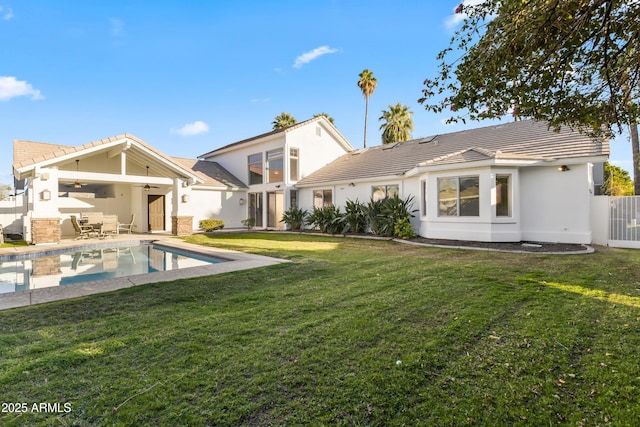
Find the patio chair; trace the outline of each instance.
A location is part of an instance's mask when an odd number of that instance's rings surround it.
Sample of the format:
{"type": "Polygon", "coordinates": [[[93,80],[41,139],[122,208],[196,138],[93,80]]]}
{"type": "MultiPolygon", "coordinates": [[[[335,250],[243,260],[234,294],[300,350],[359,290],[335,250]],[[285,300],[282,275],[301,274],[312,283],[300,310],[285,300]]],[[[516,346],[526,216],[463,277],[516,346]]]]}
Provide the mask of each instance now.
{"type": "Polygon", "coordinates": [[[118,228],[117,215],[104,215],[103,217],[102,224],[100,228],[99,238],[103,239],[109,236],[114,236],[118,234],[118,228]]]}
{"type": "Polygon", "coordinates": [[[76,240],[81,239],[85,239],[90,237],[96,234],[92,226],[88,225],[80,225],[75,215],[71,215],[71,220],[74,230],[76,234],[76,240]]]}
{"type": "Polygon", "coordinates": [[[120,233],[120,231],[125,231],[129,234],[131,234],[135,218],[135,214],[132,214],[131,219],[131,221],[127,224],[118,222],[118,233],[120,233]]]}

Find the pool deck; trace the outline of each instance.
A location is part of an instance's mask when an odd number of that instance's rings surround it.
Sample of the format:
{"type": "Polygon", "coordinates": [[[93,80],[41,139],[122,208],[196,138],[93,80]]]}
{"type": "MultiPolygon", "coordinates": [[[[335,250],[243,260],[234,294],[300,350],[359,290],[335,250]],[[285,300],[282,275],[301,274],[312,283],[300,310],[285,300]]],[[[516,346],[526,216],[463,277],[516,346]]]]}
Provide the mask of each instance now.
{"type": "Polygon", "coordinates": [[[203,266],[151,273],[51,287],[0,294],[0,310],[8,309],[102,293],[149,283],[163,282],[195,277],[205,276],[250,269],[284,263],[290,261],[263,256],[191,244],[164,234],[122,234],[112,238],[103,240],[93,239],[74,240],[70,238],[63,239],[60,243],[53,245],[44,245],[9,248],[0,248],[0,256],[27,254],[95,245],[115,243],[149,241],[173,248],[224,259],[232,262],[225,262],[203,266]]]}

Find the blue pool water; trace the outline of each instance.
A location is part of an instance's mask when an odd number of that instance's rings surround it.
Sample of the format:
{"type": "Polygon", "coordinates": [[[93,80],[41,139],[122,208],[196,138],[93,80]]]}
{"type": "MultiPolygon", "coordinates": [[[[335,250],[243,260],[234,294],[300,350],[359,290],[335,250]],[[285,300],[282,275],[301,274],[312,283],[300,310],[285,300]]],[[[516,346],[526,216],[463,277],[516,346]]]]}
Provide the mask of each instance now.
{"type": "Polygon", "coordinates": [[[37,254],[31,254],[0,261],[0,294],[56,286],[156,272],[159,272],[206,265],[226,261],[220,259],[184,252],[150,243],[144,243],[132,246],[129,242],[128,246],[121,246],[76,248],[65,251],[54,251],[37,254]]]}

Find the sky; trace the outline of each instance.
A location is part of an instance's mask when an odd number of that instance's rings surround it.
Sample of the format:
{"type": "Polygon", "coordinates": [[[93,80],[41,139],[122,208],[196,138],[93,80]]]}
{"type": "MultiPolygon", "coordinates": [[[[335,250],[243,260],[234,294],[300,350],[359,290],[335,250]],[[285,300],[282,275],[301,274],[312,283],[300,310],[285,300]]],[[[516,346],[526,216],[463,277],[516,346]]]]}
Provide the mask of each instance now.
{"type": "MultiPolygon", "coordinates": [[[[461,18],[453,12],[461,0],[419,0],[377,1],[317,0],[312,2],[276,0],[156,1],[124,0],[96,1],[0,0],[0,183],[12,184],[12,142],[17,139],[75,146],[129,132],[171,156],[194,158],[221,146],[270,131],[275,117],[285,111],[301,122],[322,111],[334,118],[336,126],[355,148],[362,148],[365,102],[357,83],[359,73],[369,68],[377,79],[377,86],[369,101],[367,146],[380,145],[379,118],[383,109],[400,102],[413,112],[415,138],[496,124],[488,121],[449,125],[443,122],[449,115],[428,112],[418,103],[424,79],[436,76],[438,51],[446,48],[461,18]]],[[[631,171],[631,146],[625,134],[612,141],[612,163],[631,171]]]]}

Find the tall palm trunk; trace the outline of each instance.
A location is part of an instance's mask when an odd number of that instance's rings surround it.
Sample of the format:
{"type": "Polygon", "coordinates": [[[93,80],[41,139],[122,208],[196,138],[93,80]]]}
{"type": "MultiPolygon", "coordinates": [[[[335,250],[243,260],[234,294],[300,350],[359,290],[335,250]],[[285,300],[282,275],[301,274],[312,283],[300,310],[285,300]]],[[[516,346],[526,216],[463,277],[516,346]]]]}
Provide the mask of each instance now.
{"type": "Polygon", "coordinates": [[[630,132],[632,149],[633,163],[634,189],[635,195],[640,195],[640,148],[638,136],[638,127],[636,122],[632,121],[630,124],[630,132]]]}
{"type": "Polygon", "coordinates": [[[368,102],[369,96],[365,97],[365,112],[364,131],[364,148],[366,148],[366,139],[367,129],[368,109],[368,102]]]}

